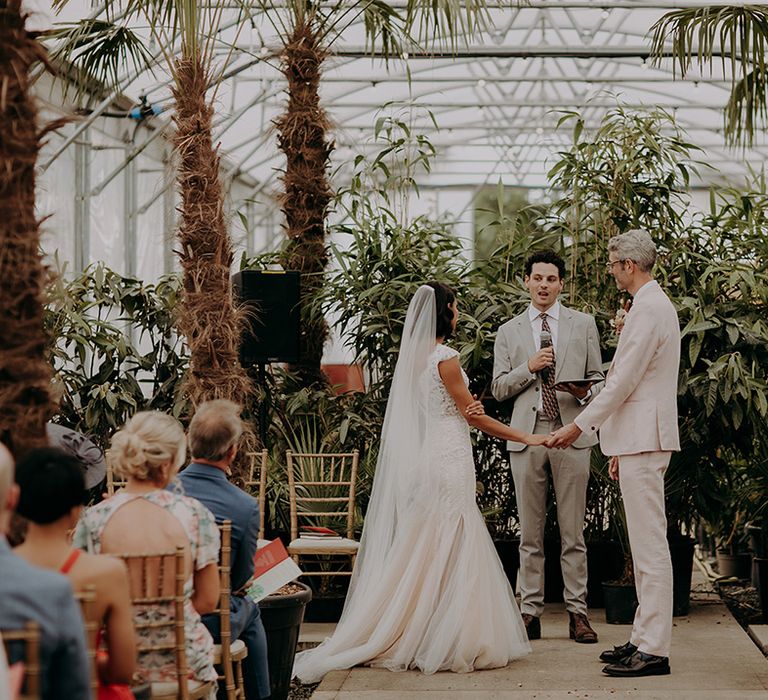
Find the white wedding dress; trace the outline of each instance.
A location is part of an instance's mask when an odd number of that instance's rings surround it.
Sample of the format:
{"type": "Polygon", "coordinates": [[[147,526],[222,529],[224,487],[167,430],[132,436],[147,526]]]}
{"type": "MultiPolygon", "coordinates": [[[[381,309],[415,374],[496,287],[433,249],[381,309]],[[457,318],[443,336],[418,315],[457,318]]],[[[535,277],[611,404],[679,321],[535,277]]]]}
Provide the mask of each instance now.
{"type": "Polygon", "coordinates": [[[430,347],[414,365],[419,387],[411,391],[411,403],[389,400],[382,437],[385,454],[380,455],[372,497],[357,565],[340,623],[334,633],[317,648],[297,654],[293,673],[304,683],[319,681],[329,670],[345,669],[362,664],[398,671],[417,668],[427,674],[445,670],[459,672],[501,667],[530,652],[526,631],[513,594],[475,500],[475,472],[469,428],[443,384],[438,371],[439,362],[458,356],[456,351],[436,342],[432,331],[430,347]],[[408,437],[408,427],[404,420],[392,422],[399,409],[418,424],[419,448],[408,437]],[[403,443],[422,456],[403,455],[403,443]],[[409,405],[422,415],[409,415],[409,405]],[[386,478],[379,472],[389,468],[386,478]]]}

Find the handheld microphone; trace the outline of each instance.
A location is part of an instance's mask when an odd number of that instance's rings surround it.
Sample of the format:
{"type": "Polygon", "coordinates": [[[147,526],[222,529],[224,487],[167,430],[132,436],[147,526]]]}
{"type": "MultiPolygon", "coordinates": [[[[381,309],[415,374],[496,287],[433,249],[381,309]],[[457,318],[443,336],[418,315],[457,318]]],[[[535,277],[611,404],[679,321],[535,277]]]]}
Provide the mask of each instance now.
{"type": "Polygon", "coordinates": [[[552,347],[552,336],[550,332],[546,331],[541,331],[540,336],[540,348],[552,347]]]}

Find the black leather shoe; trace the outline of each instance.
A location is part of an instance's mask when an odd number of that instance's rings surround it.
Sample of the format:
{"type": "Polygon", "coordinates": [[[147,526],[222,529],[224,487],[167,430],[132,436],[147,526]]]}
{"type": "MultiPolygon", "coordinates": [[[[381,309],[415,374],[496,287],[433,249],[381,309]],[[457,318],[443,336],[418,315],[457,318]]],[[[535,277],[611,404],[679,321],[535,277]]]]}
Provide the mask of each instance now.
{"type": "Polygon", "coordinates": [[[523,612],[522,616],[526,629],[527,635],[529,640],[537,640],[541,638],[541,629],[540,618],[523,612]]]}
{"type": "Polygon", "coordinates": [[[637,647],[631,643],[628,642],[620,646],[616,646],[611,650],[606,650],[601,653],[598,660],[608,663],[616,663],[624,659],[637,651],[637,647]]]}
{"type": "Polygon", "coordinates": [[[615,677],[634,677],[658,675],[668,675],[671,671],[668,658],[664,657],[647,654],[636,650],[634,653],[617,663],[607,665],[602,670],[605,674],[615,677]]]}

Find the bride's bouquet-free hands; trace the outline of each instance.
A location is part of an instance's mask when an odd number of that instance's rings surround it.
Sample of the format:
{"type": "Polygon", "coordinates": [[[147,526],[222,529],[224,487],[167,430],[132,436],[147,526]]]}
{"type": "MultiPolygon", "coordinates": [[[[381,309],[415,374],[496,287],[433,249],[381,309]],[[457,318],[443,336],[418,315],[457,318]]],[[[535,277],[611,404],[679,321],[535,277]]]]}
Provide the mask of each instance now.
{"type": "Polygon", "coordinates": [[[543,446],[550,447],[549,442],[552,436],[540,434],[529,434],[525,440],[525,444],[529,446],[543,446]]]}

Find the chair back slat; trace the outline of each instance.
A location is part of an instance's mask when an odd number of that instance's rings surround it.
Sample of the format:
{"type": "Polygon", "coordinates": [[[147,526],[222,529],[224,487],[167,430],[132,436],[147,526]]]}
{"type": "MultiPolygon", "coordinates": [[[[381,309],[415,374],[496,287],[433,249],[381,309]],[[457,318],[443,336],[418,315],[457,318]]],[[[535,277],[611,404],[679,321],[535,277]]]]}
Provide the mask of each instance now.
{"type": "Polygon", "coordinates": [[[10,647],[16,643],[23,644],[24,650],[23,662],[24,666],[24,680],[22,694],[18,700],[40,700],[41,687],[40,644],[41,636],[40,627],[37,622],[30,621],[25,624],[24,629],[8,630],[0,630],[0,635],[5,646],[7,656],[11,656],[10,647]]]}
{"type": "Polygon", "coordinates": [[[75,593],[75,599],[79,602],[84,622],[84,626],[86,635],[91,695],[94,700],[98,697],[98,673],[96,657],[97,653],[96,643],[101,621],[97,618],[96,601],[96,589],[94,585],[87,585],[80,591],[75,593]]]}
{"type": "Polygon", "coordinates": [[[253,492],[254,488],[258,488],[257,493],[260,517],[258,539],[264,539],[265,525],[266,492],[268,463],[268,451],[264,449],[259,452],[251,452],[247,453],[249,460],[249,477],[245,484],[247,490],[253,492]],[[258,469],[258,475],[254,474],[258,469]]]}
{"type": "Polygon", "coordinates": [[[288,450],[286,454],[289,487],[290,509],[291,539],[298,539],[301,524],[314,525],[319,521],[343,524],[340,529],[345,529],[344,536],[353,540],[354,534],[355,486],[359,457],[358,449],[348,453],[298,453],[288,450]],[[322,509],[323,504],[328,504],[328,508],[322,509]]]}
{"type": "Polygon", "coordinates": [[[122,488],[126,485],[126,481],[116,476],[112,467],[108,461],[107,466],[107,492],[109,496],[113,495],[118,489],[122,488]]]}
{"type": "Polygon", "coordinates": [[[134,622],[137,632],[152,631],[154,639],[145,639],[143,634],[138,634],[138,649],[139,667],[142,668],[142,660],[151,652],[172,652],[180,700],[189,700],[188,672],[184,613],[185,553],[183,547],[177,547],[175,552],[136,554],[119,554],[128,567],[131,598],[134,610],[134,622]],[[166,640],[158,636],[164,630],[166,634],[166,640]]]}

